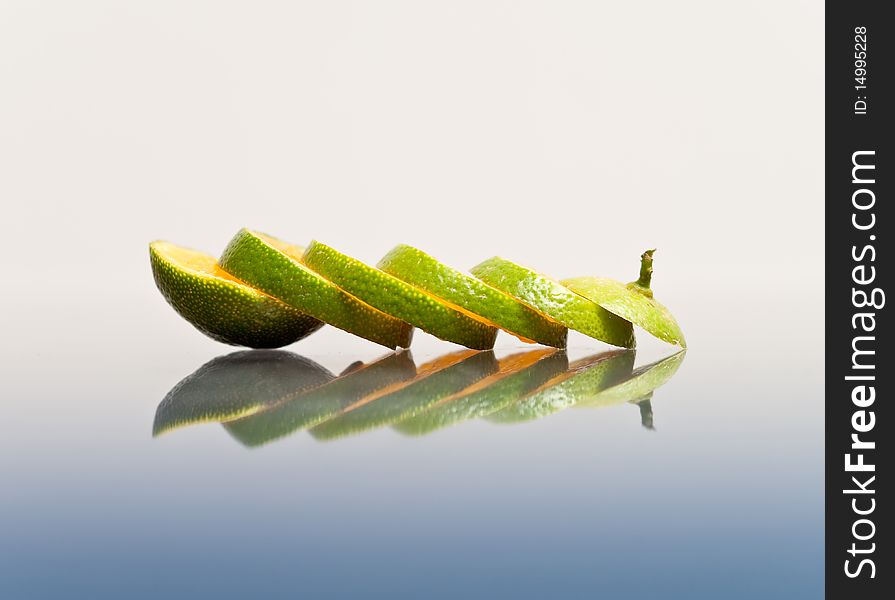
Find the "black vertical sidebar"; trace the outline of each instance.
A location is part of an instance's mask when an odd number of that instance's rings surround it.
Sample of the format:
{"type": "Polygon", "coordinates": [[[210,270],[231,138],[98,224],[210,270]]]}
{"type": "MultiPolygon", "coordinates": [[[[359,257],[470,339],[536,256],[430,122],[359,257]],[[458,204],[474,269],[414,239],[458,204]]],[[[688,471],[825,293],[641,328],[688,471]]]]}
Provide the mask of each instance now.
{"type": "Polygon", "coordinates": [[[890,546],[895,538],[891,531],[892,496],[880,490],[895,483],[889,461],[883,460],[882,454],[892,454],[895,440],[890,403],[895,400],[895,365],[891,348],[895,341],[887,296],[895,269],[891,253],[893,230],[889,204],[895,200],[892,113],[895,109],[892,87],[895,70],[892,49],[895,42],[895,19],[883,16],[893,7],[887,2],[826,1],[825,59],[826,299],[825,404],[826,415],[825,584],[827,598],[860,599],[894,598],[892,584],[895,575],[890,546]]]}

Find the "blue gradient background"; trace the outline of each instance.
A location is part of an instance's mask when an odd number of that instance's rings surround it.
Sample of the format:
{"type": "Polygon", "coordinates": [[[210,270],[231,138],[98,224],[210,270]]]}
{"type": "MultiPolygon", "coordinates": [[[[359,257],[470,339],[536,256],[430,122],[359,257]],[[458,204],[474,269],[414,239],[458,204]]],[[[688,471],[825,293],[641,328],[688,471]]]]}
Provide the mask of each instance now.
{"type": "MultiPolygon", "coordinates": [[[[31,355],[13,373],[0,448],[0,474],[4,483],[0,517],[0,598],[213,597],[477,597],[772,598],[817,597],[822,593],[822,416],[818,410],[820,349],[764,344],[758,332],[736,344],[708,318],[712,295],[700,294],[679,311],[692,347],[678,374],[653,396],[656,431],[643,430],[635,405],[566,410],[537,421],[510,426],[474,420],[415,439],[386,428],[331,442],[319,442],[302,432],[254,450],[243,447],[216,424],[201,425],[150,438],[155,406],[178,380],[225,348],[192,334],[158,299],[147,294],[145,314],[133,324],[146,340],[160,336],[153,330],[175,328],[177,344],[68,345],[19,349],[15,356],[31,355]]],[[[339,331],[325,330],[290,350],[322,350],[311,357],[334,371],[380,351],[339,331]]],[[[421,334],[414,349],[418,362],[454,347],[421,334]]],[[[810,338],[803,316],[781,314],[765,322],[810,338]]],[[[670,350],[641,333],[638,363],[649,362],[670,350]]],[[[88,329],[103,317],[87,310],[73,337],[89,341],[88,329]]],[[[572,337],[572,356],[603,348],[578,335],[572,337]]],[[[501,354],[513,350],[512,338],[501,335],[501,354]]],[[[746,303],[750,298],[731,289],[730,297],[746,303]]]]}

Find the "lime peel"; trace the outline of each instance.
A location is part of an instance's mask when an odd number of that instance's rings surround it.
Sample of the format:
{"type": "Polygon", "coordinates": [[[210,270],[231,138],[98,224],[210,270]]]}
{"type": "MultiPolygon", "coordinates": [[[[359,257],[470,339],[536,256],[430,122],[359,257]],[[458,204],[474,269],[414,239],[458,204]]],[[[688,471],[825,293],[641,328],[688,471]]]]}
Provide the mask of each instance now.
{"type": "Polygon", "coordinates": [[[303,249],[267,235],[243,229],[233,238],[221,257],[220,264],[223,269],[242,280],[289,305],[294,308],[341,329],[390,348],[409,347],[412,337],[413,326],[384,313],[348,294],[332,282],[300,263],[300,254],[303,249]]]}
{"type": "Polygon", "coordinates": [[[631,323],[570,290],[546,275],[499,257],[493,257],[470,269],[471,273],[486,283],[514,297],[532,309],[569,328],[612,345],[633,349],[635,342],[631,323]]]}
{"type": "Polygon", "coordinates": [[[464,312],[494,325],[524,341],[562,348],[566,346],[567,328],[562,325],[543,316],[511,296],[477,279],[450,267],[417,248],[402,244],[392,249],[377,265],[379,269],[413,286],[433,295],[464,312]]]}
{"type": "Polygon", "coordinates": [[[669,310],[652,296],[654,291],[650,288],[654,250],[647,250],[641,257],[641,267],[640,276],[637,281],[627,284],[609,278],[593,277],[577,277],[563,280],[562,284],[579,295],[597,304],[608,311],[635,324],[661,340],[686,348],[686,343],[682,330],[669,310]]]}
{"type": "Polygon", "coordinates": [[[237,279],[221,269],[212,256],[164,241],[155,241],[150,244],[150,262],[156,284],[165,299],[182,317],[207,336],[220,342],[254,348],[276,348],[290,344],[309,335],[323,326],[322,322],[293,308],[237,279]]]}
{"type": "Polygon", "coordinates": [[[456,309],[432,294],[419,289],[385,272],[339,252],[327,245],[314,241],[308,247],[302,258],[303,263],[353,296],[387,314],[411,324],[441,339],[475,349],[485,350],[493,347],[497,331],[495,327],[456,309]]]}

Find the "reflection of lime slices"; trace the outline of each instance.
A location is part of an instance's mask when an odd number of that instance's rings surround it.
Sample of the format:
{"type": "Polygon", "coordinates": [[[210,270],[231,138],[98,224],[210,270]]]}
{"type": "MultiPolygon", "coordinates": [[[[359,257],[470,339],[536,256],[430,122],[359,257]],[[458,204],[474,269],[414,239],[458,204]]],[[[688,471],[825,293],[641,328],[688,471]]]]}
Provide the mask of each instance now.
{"type": "Polygon", "coordinates": [[[668,382],[677,371],[685,356],[686,351],[682,350],[671,356],[651,364],[636,369],[629,378],[595,395],[582,399],[577,406],[586,407],[597,407],[610,405],[623,402],[635,402],[650,397],[653,391],[668,382]]]}
{"type": "Polygon", "coordinates": [[[486,416],[488,420],[500,423],[511,423],[539,419],[574,405],[623,380],[630,375],[636,354],[632,351],[614,351],[582,359],[571,364],[568,371],[557,376],[543,385],[529,396],[499,412],[486,416]]]}
{"type": "Polygon", "coordinates": [[[566,346],[567,328],[544,317],[508,295],[474,278],[444,264],[418,249],[405,245],[397,245],[377,264],[378,268],[401,280],[435,296],[466,312],[491,323],[523,340],[561,348],[566,346]]]}
{"type": "Polygon", "coordinates": [[[396,389],[386,390],[366,398],[347,408],[344,413],[309,430],[314,437],[321,440],[333,439],[397,422],[421,413],[442,399],[466,388],[497,370],[497,364],[492,352],[463,351],[441,357],[418,368],[416,377],[408,383],[399,384],[396,389]]]}
{"type": "Polygon", "coordinates": [[[610,344],[630,348],[635,345],[631,323],[617,316],[575,293],[549,277],[501,258],[493,257],[471,269],[472,274],[488,284],[512,296],[537,311],[569,328],[610,344]]]}
{"type": "Polygon", "coordinates": [[[220,342],[257,348],[274,348],[290,344],[319,329],[322,323],[243,283],[222,270],[211,256],[163,241],[150,243],[150,257],[152,270],[157,286],[167,301],[179,314],[203,333],[220,342]]]}
{"type": "Polygon", "coordinates": [[[394,426],[396,430],[409,435],[423,435],[459,422],[491,414],[519,400],[553,377],[567,369],[568,361],[564,351],[539,351],[535,350],[506,357],[499,361],[499,371],[464,390],[441,401],[427,411],[415,417],[400,422],[394,426]]]}
{"type": "Polygon", "coordinates": [[[680,327],[669,310],[654,299],[650,284],[652,274],[653,250],[648,250],[641,256],[641,275],[638,281],[627,284],[611,279],[595,277],[580,277],[563,280],[562,284],[584,297],[598,304],[605,309],[639,326],[653,335],[669,343],[686,347],[686,343],[680,327]]]}
{"type": "Polygon", "coordinates": [[[345,407],[381,390],[415,377],[416,371],[410,352],[399,352],[353,369],[330,382],[291,399],[245,418],[225,423],[225,427],[232,436],[248,447],[259,446],[302,429],[312,427],[340,413],[345,407]]]}
{"type": "Polygon", "coordinates": [[[493,346],[497,330],[489,324],[460,311],[432,295],[410,285],[393,276],[341,253],[328,246],[315,241],[310,244],[302,258],[304,264],[352,295],[387,314],[391,315],[442,339],[476,349],[488,349],[493,346]]]}
{"type": "Polygon", "coordinates": [[[406,323],[383,313],[349,295],[331,282],[304,266],[300,261],[303,249],[262,234],[243,229],[232,240],[222,255],[220,263],[223,269],[249,284],[275,297],[294,308],[346,331],[393,349],[397,347],[409,347],[412,335],[412,327],[406,323]]]}
{"type": "Polygon", "coordinates": [[[259,350],[255,351],[241,351],[213,359],[180,382],[169,392],[157,408],[152,435],[158,435],[179,427],[200,423],[229,421],[253,414],[271,405],[288,399],[331,380],[332,376],[327,370],[312,361],[285,351],[259,350]]]}

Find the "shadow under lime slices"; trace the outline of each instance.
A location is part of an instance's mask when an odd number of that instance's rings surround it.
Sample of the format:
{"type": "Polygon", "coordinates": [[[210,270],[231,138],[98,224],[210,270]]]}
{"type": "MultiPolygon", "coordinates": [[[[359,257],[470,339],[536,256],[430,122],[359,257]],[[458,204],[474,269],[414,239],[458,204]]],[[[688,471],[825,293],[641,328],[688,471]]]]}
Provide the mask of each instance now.
{"type": "Polygon", "coordinates": [[[369,364],[355,366],[334,380],[298,396],[287,402],[273,406],[268,409],[245,418],[224,423],[224,427],[234,438],[249,447],[260,446],[298,431],[317,425],[340,413],[348,406],[372,394],[413,378],[417,372],[409,350],[385,356],[369,364]]]}
{"type": "Polygon", "coordinates": [[[672,355],[656,362],[638,368],[628,377],[614,385],[594,395],[584,398],[576,404],[577,407],[588,408],[602,407],[625,402],[638,402],[649,398],[655,390],[664,385],[673,377],[682,363],[687,353],[684,349],[672,355]]]}
{"type": "Polygon", "coordinates": [[[603,353],[579,360],[571,364],[568,371],[557,376],[522,400],[485,418],[496,423],[511,423],[535,420],[563,410],[593,396],[625,379],[631,374],[636,352],[629,350],[603,353]]]}
{"type": "Polygon", "coordinates": [[[396,390],[388,390],[362,400],[352,406],[347,407],[343,413],[309,430],[312,436],[320,440],[334,439],[390,424],[418,415],[442,399],[458,392],[497,371],[498,365],[492,352],[461,351],[444,356],[420,366],[414,379],[401,385],[396,390]]]}
{"type": "Polygon", "coordinates": [[[439,402],[430,409],[417,416],[402,421],[393,426],[396,430],[409,435],[421,435],[471,419],[482,417],[500,410],[522,398],[568,368],[568,361],[564,351],[546,350],[535,350],[508,356],[499,360],[499,371],[464,390],[439,402]]]}
{"type": "Polygon", "coordinates": [[[237,419],[257,412],[272,404],[285,401],[296,395],[332,380],[334,375],[315,362],[289,352],[276,350],[247,350],[233,353],[213,359],[177,384],[164,398],[157,408],[152,434],[156,436],[176,428],[199,423],[219,422],[237,419]]]}

